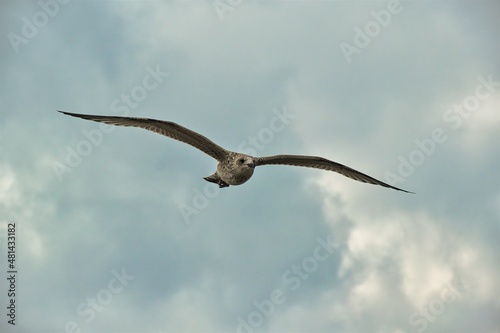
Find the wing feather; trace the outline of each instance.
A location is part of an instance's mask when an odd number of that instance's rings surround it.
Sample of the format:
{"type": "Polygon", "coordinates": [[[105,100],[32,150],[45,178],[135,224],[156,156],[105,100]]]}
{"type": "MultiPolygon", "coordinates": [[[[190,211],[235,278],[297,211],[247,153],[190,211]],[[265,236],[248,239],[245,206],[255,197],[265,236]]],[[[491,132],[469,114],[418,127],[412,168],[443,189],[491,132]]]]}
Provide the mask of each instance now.
{"type": "Polygon", "coordinates": [[[173,122],[152,119],[114,116],[103,116],[78,114],[61,111],[60,112],[67,115],[93,121],[119,126],[139,127],[168,137],[188,144],[200,150],[219,161],[222,161],[228,153],[227,151],[204,136],[198,133],[184,127],[173,122]]]}
{"type": "Polygon", "coordinates": [[[290,155],[275,155],[273,156],[261,157],[254,159],[256,166],[265,165],[287,165],[305,167],[320,169],[336,172],[355,180],[366,183],[379,185],[408,193],[413,193],[390,185],[376,179],[367,175],[342,164],[320,157],[312,156],[290,155]]]}

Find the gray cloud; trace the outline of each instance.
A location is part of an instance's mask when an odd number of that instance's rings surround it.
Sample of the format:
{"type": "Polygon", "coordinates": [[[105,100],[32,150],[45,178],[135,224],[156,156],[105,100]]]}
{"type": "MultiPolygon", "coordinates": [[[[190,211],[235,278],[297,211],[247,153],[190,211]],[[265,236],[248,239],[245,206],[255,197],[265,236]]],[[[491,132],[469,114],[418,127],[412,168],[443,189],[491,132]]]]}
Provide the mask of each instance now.
{"type": "MultiPolygon", "coordinates": [[[[7,35],[12,32],[22,36],[23,25],[44,11],[42,4],[56,1],[2,3],[0,162],[2,264],[6,259],[5,226],[13,220],[18,226],[19,291],[16,328],[2,321],[1,332],[61,332],[74,330],[84,332],[275,332],[395,332],[494,331],[498,324],[494,311],[498,292],[498,169],[498,87],[455,127],[443,114],[475,93],[479,76],[498,82],[498,6],[492,2],[401,2],[402,10],[348,62],[339,45],[353,42],[356,27],[363,28],[389,5],[385,2],[242,2],[220,20],[211,2],[156,2],[104,3],[71,1],[63,5],[16,51],[7,35]],[[187,146],[139,129],[117,128],[103,137],[60,182],[53,168],[55,162],[66,164],[67,148],[77,149],[99,125],[62,116],[56,109],[93,114],[114,114],[119,104],[132,116],[171,120],[201,132],[226,148],[236,150],[238,145],[268,126],[275,110],[289,109],[296,117],[257,154],[292,153],[322,155],[382,179],[388,171],[397,174],[400,161],[421,148],[414,142],[429,139],[437,127],[447,136],[399,185],[418,194],[406,195],[314,170],[271,167],[259,169],[246,185],[217,191],[186,223],[179,205],[190,205],[208,187],[202,177],[212,173],[217,162],[187,146]],[[141,100],[128,105],[123,98],[142,86],[149,67],[170,73],[141,100]],[[314,257],[318,241],[331,236],[337,246],[324,262],[314,257]],[[119,282],[115,275],[123,270],[132,278],[119,282]],[[282,298],[272,297],[275,290],[283,292],[282,298]]],[[[7,296],[1,293],[2,305],[7,305],[7,296]]]]}

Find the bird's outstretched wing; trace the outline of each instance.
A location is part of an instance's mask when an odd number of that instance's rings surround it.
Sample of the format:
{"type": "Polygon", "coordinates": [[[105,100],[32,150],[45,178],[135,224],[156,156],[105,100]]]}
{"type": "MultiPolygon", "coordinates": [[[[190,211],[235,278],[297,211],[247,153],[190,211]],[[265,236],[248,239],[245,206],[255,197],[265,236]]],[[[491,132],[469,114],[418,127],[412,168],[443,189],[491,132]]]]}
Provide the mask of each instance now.
{"type": "Polygon", "coordinates": [[[336,172],[350,178],[361,182],[379,185],[408,193],[413,193],[390,185],[378,180],[358,171],[346,166],[321,157],[311,156],[289,155],[277,155],[273,156],[254,158],[255,166],[266,165],[287,165],[305,167],[321,169],[336,172]]]}
{"type": "Polygon", "coordinates": [[[113,116],[103,116],[78,114],[61,111],[60,112],[67,115],[84,119],[118,126],[139,127],[171,138],[188,144],[202,151],[219,161],[224,159],[228,152],[224,149],[204,136],[198,133],[172,122],[144,118],[140,118],[113,116]]]}

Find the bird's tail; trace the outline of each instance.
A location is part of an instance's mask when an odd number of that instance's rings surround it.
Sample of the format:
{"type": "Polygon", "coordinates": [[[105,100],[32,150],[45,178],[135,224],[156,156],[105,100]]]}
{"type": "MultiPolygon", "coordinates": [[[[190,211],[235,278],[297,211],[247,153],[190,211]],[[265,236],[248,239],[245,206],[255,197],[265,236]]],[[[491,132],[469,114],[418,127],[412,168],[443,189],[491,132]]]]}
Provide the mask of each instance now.
{"type": "Polygon", "coordinates": [[[211,182],[219,185],[220,188],[226,187],[230,186],[224,182],[219,176],[217,173],[213,173],[212,175],[202,178],[209,182],[211,182]]]}

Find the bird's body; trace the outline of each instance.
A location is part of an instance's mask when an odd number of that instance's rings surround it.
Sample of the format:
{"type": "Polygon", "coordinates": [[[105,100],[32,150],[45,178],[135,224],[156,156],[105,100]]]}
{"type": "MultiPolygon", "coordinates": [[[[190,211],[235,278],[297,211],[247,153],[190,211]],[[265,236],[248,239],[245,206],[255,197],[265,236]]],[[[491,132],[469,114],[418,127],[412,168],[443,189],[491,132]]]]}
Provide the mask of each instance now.
{"type": "Polygon", "coordinates": [[[230,185],[241,185],[250,179],[253,174],[255,166],[254,159],[252,156],[242,154],[234,152],[228,152],[226,158],[217,165],[217,169],[215,173],[203,179],[217,184],[221,187],[227,187],[230,185]]]}
{"type": "Polygon", "coordinates": [[[218,161],[216,172],[211,175],[204,178],[206,180],[217,184],[221,187],[227,187],[231,185],[241,185],[250,179],[254,172],[255,167],[265,165],[287,165],[314,168],[337,172],[345,176],[361,182],[379,185],[408,193],[412,193],[390,185],[380,181],[365,174],[346,166],[321,157],[312,156],[290,155],[278,155],[263,157],[256,157],[226,150],[199,133],[195,132],[173,122],[142,118],[88,115],[71,113],[59,111],[64,114],[88,120],[119,126],[123,126],[140,127],[191,145],[204,152],[218,161]]]}

